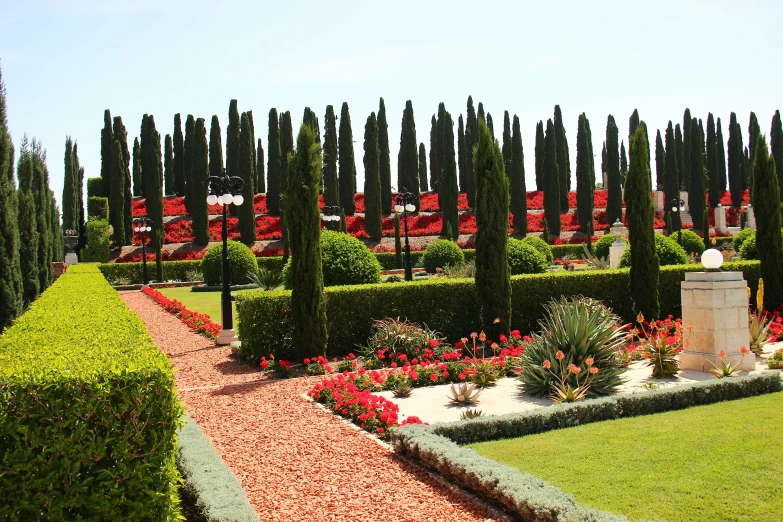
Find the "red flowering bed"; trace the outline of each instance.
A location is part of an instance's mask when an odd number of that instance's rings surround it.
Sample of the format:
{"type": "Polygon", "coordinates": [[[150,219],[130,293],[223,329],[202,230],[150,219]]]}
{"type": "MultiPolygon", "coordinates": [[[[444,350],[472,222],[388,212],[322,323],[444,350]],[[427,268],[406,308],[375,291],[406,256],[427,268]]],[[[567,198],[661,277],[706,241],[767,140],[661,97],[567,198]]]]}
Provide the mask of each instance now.
{"type": "Polygon", "coordinates": [[[154,300],[168,312],[179,317],[182,322],[192,330],[210,339],[215,340],[221,330],[221,326],[212,322],[209,315],[192,312],[185,307],[182,303],[176,300],[169,299],[160,292],[152,288],[148,287],[143,289],[143,292],[154,300]]]}

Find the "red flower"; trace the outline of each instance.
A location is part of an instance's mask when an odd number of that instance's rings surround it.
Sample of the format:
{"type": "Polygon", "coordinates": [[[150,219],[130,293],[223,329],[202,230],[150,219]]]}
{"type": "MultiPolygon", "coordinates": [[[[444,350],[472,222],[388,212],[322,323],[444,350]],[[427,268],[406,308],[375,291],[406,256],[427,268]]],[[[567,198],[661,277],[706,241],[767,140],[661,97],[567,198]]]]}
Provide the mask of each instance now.
{"type": "Polygon", "coordinates": [[[434,382],[438,381],[438,376],[434,373],[430,375],[430,380],[434,382]]]}

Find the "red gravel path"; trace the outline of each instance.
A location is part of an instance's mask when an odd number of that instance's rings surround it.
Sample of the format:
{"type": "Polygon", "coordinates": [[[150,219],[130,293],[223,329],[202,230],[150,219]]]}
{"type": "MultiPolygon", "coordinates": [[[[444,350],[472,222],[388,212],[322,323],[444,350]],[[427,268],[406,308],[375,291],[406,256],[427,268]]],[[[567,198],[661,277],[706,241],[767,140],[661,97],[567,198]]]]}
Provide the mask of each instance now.
{"type": "Polygon", "coordinates": [[[239,479],[261,520],[368,521],[465,521],[498,520],[497,514],[478,505],[462,491],[448,487],[425,472],[409,464],[302,396],[319,378],[272,380],[229,357],[230,348],[218,347],[189,329],[139,291],[119,292],[125,303],[141,317],[159,348],[171,358],[176,368],[175,377],[180,396],[189,413],[211,440],[223,459],[239,479]]]}

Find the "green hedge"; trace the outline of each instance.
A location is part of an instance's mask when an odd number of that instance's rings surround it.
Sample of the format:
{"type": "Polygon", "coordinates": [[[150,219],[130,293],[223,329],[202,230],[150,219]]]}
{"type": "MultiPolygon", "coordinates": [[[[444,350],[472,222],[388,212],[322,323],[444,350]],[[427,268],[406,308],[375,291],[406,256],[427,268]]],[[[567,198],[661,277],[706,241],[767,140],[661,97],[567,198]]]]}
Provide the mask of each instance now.
{"type": "MultiPolygon", "coordinates": [[[[130,263],[103,263],[98,266],[100,271],[108,281],[115,281],[120,278],[128,279],[131,284],[142,284],[142,262],[132,262],[130,263]]],[[[190,271],[200,272],[201,260],[188,260],[186,261],[168,261],[162,263],[163,269],[163,277],[164,281],[186,281],[186,274],[190,271]]],[[[151,276],[154,275],[154,269],[155,263],[148,261],[148,271],[151,276]]]]}
{"type": "Polygon", "coordinates": [[[102,197],[90,197],[87,204],[88,218],[90,220],[108,220],[108,198],[102,197]]]}
{"type": "Polygon", "coordinates": [[[90,220],[86,223],[87,235],[87,246],[80,252],[81,260],[85,262],[96,262],[105,263],[109,261],[110,257],[110,241],[109,224],[107,220],[90,220]]]}
{"type": "Polygon", "coordinates": [[[108,197],[108,191],[104,188],[103,178],[99,177],[92,178],[87,178],[87,194],[88,200],[92,197],[108,197]]]}
{"type": "Polygon", "coordinates": [[[554,406],[528,412],[476,418],[471,420],[437,424],[433,426],[413,425],[395,429],[391,438],[399,451],[409,455],[464,487],[501,504],[523,520],[622,521],[624,517],[578,505],[572,496],[536,477],[479,455],[476,451],[459,445],[475,442],[517,437],[594,422],[657,413],[780,391],[783,387],[779,372],[771,372],[758,375],[707,381],[635,394],[616,396],[554,406]]]}
{"type": "Polygon", "coordinates": [[[562,258],[567,255],[577,256],[575,258],[581,258],[584,254],[584,249],[582,244],[565,244],[561,245],[550,245],[552,252],[553,258],[562,258]]]}
{"type": "Polygon", "coordinates": [[[180,478],[176,468],[177,431],[183,411],[176,394],[171,364],[152,342],[142,321],[124,303],[93,265],[76,265],[69,268],[0,338],[0,493],[0,520],[138,520],[171,521],[178,519],[177,489],[180,478]]]}
{"type": "MultiPolygon", "coordinates": [[[[424,323],[454,341],[480,328],[480,315],[474,280],[434,278],[429,280],[389,284],[330,287],[325,290],[329,339],[327,352],[334,355],[345,354],[364,344],[369,337],[373,320],[388,317],[402,317],[415,322],[424,323]]],[[[612,270],[561,271],[545,274],[512,276],[512,316],[511,327],[525,333],[535,330],[543,312],[543,305],[553,297],[581,295],[601,300],[627,322],[636,321],[630,296],[628,269],[612,270]]],[[[284,359],[291,353],[290,291],[250,292],[236,296],[239,330],[243,356],[255,363],[270,352],[284,359]]],[[[662,315],[681,316],[680,284],[686,271],[701,271],[703,266],[689,265],[661,267],[659,279],[659,297],[662,315]]],[[[759,262],[724,263],[724,270],[742,271],[755,294],[759,273],[759,262]]]]}

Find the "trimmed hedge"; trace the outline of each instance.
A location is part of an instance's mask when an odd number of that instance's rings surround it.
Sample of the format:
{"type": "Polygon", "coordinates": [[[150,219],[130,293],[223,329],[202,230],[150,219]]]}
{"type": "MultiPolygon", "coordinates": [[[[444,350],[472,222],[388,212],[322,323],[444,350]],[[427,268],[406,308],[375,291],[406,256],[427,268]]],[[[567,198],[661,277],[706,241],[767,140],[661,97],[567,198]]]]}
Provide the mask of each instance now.
{"type": "Polygon", "coordinates": [[[180,493],[183,503],[183,512],[189,522],[258,522],[258,518],[237,478],[222,460],[210,441],[196,423],[186,414],[184,418],[184,425],[179,433],[179,449],[176,460],[177,466],[184,480],[180,493]]]}
{"type": "Polygon", "coordinates": [[[421,261],[428,273],[435,273],[438,268],[445,269],[447,265],[453,266],[465,263],[465,257],[463,251],[455,242],[445,239],[438,239],[427,246],[421,258],[421,261]]]}
{"type": "Polygon", "coordinates": [[[0,491],[6,500],[0,503],[0,520],[141,520],[172,521],[178,518],[177,491],[180,476],[176,469],[177,429],[181,426],[183,410],[176,394],[171,363],[150,339],[144,324],[124,303],[93,265],[72,265],[0,338],[0,396],[4,402],[0,412],[0,491]]]}
{"type": "Polygon", "coordinates": [[[87,178],[87,194],[88,200],[93,197],[101,197],[106,198],[108,195],[108,191],[104,188],[103,178],[99,177],[87,178]]]}
{"type": "Polygon", "coordinates": [[[579,259],[584,255],[584,249],[582,244],[565,244],[561,245],[549,245],[552,252],[553,258],[563,258],[569,255],[579,259]]]}
{"type": "MultiPolygon", "coordinates": [[[[666,266],[679,265],[687,263],[689,259],[687,252],[677,243],[676,239],[659,234],[655,234],[654,237],[656,254],[658,255],[660,266],[666,266]]],[[[619,267],[622,268],[630,267],[631,263],[631,249],[629,244],[625,249],[620,259],[619,267]]]]}
{"type": "Polygon", "coordinates": [[[508,238],[507,247],[508,262],[511,275],[545,273],[549,265],[545,254],[529,243],[522,240],[518,240],[513,238],[508,238]]]}
{"type": "MultiPolygon", "coordinates": [[[[107,280],[114,281],[120,278],[128,279],[131,284],[142,284],[142,262],[130,262],[128,263],[103,263],[99,265],[99,269],[107,280]]],[[[191,271],[201,271],[201,260],[186,260],[184,261],[164,261],[162,264],[164,281],[185,281],[187,273],[191,271]]],[[[258,257],[257,262],[259,268],[265,268],[278,271],[282,269],[282,257],[258,257]]],[[[148,270],[152,270],[153,262],[148,262],[148,270]]]]}
{"type": "MultiPolygon", "coordinates": [[[[526,236],[519,241],[530,246],[537,250],[545,257],[548,264],[552,262],[554,258],[552,247],[549,245],[542,239],[536,236],[526,236]]],[[[561,249],[563,255],[567,255],[573,253],[569,250],[561,249]]],[[[572,245],[564,245],[569,247],[572,245]]],[[[510,240],[515,238],[508,238],[510,240]]],[[[581,245],[580,247],[580,254],[581,252],[581,245]]]]}
{"type": "Polygon", "coordinates": [[[664,412],[780,391],[783,387],[780,376],[776,371],[759,375],[707,381],[647,392],[563,404],[529,412],[477,418],[465,421],[437,424],[433,426],[413,425],[397,428],[392,433],[392,440],[398,450],[415,458],[428,467],[436,470],[461,486],[500,503],[523,520],[621,521],[627,518],[578,505],[572,496],[532,475],[480,455],[475,450],[458,446],[468,443],[516,437],[600,421],[664,412]]]}
{"type": "Polygon", "coordinates": [[[102,197],[90,197],[87,204],[88,218],[90,220],[108,220],[108,198],[102,197]]]}
{"type": "Polygon", "coordinates": [[[105,263],[109,261],[110,257],[110,241],[109,224],[107,220],[88,220],[86,224],[87,236],[87,245],[80,253],[82,262],[96,262],[105,263]]]}
{"type": "MultiPolygon", "coordinates": [[[[474,280],[434,278],[429,280],[386,284],[329,287],[325,290],[329,339],[327,350],[332,355],[345,354],[364,344],[370,336],[373,320],[389,317],[401,317],[417,323],[424,323],[449,339],[456,340],[475,330],[481,321],[474,280]]],[[[634,322],[636,317],[630,297],[629,269],[611,270],[561,271],[544,274],[512,276],[512,314],[511,327],[527,333],[536,329],[538,319],[543,316],[543,305],[554,297],[581,295],[600,300],[627,322],[634,322]]],[[[236,296],[237,310],[243,357],[254,363],[273,352],[278,358],[287,358],[291,352],[290,291],[250,292],[236,296]]],[[[659,296],[662,318],[668,315],[681,316],[681,299],[680,286],[685,272],[704,270],[700,264],[661,267],[659,278],[659,296]]],[[[724,263],[723,269],[727,271],[742,271],[754,294],[759,276],[759,262],[724,263]]]]}

